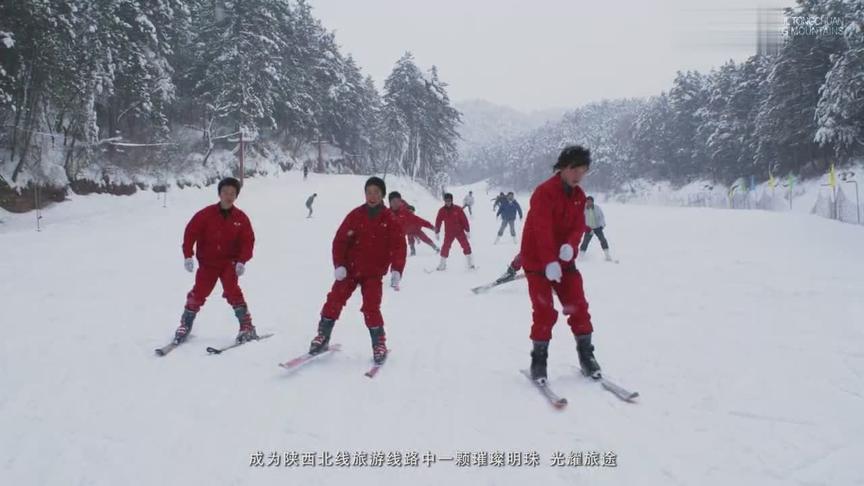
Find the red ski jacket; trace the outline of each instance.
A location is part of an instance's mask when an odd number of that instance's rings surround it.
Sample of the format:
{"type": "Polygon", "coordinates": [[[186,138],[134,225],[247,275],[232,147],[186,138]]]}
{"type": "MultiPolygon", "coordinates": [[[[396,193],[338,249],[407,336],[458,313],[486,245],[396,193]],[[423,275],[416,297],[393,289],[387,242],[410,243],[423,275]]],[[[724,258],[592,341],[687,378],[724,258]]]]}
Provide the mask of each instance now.
{"type": "Polygon", "coordinates": [[[407,249],[404,233],[398,220],[388,208],[381,206],[375,213],[365,204],[349,212],[337,231],[332,243],[332,254],[334,267],[344,266],[350,275],[356,278],[365,277],[381,277],[387,273],[388,268],[403,273],[405,265],[407,249]]]}
{"type": "Polygon", "coordinates": [[[206,207],[195,214],[185,228],[182,250],[185,258],[191,258],[195,253],[200,264],[210,266],[221,266],[230,262],[240,262],[245,263],[252,258],[255,238],[250,221],[246,214],[236,206],[229,210],[223,211],[218,203],[206,207]]]}
{"type": "Polygon", "coordinates": [[[559,260],[559,251],[562,244],[569,243],[576,254],[586,227],[584,212],[587,197],[580,187],[568,189],[557,174],[535,188],[530,200],[530,208],[524,224],[521,248],[522,265],[527,272],[542,272],[549,263],[559,260]]]}
{"type": "Polygon", "coordinates": [[[436,218],[435,228],[435,232],[439,234],[443,222],[445,234],[457,235],[463,232],[470,232],[470,225],[462,207],[454,204],[448,208],[446,205],[440,208],[436,218]]]}
{"type": "Polygon", "coordinates": [[[407,204],[403,200],[403,206],[398,210],[390,210],[399,222],[404,233],[409,234],[418,232],[422,228],[426,228],[435,229],[431,223],[420,217],[408,209],[407,204]]]}

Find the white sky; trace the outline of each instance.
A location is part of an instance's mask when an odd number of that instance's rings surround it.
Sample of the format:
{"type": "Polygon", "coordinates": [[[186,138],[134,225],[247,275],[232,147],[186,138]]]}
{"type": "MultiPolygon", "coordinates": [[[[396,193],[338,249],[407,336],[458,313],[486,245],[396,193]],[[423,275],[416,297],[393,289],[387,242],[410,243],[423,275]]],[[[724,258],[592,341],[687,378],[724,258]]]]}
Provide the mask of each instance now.
{"type": "Polygon", "coordinates": [[[624,2],[549,0],[522,1],[510,0],[309,0],[315,14],[336,37],[344,52],[352,54],[365,73],[372,75],[379,87],[403,52],[411,50],[423,70],[437,64],[441,78],[448,83],[451,100],[483,99],[527,111],[548,108],[569,108],[600,99],[652,95],[668,88],[677,70],[697,69],[705,72],[729,59],[742,60],[755,52],[756,7],[792,7],[794,0],[745,1],[741,0],[635,0],[624,2]]]}

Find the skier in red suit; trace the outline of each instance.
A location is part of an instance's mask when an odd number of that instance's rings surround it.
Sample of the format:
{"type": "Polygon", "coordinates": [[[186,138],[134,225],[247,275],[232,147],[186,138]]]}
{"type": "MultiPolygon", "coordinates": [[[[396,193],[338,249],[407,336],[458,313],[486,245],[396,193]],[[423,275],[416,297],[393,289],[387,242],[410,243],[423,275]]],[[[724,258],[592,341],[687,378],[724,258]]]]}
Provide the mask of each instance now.
{"type": "Polygon", "coordinates": [[[416,254],[414,243],[414,237],[431,246],[437,253],[439,249],[435,243],[422,231],[422,228],[435,229],[431,223],[412,212],[408,203],[402,197],[398,191],[393,191],[387,196],[390,204],[390,209],[399,221],[404,232],[405,232],[410,248],[410,255],[413,256],[416,254]]]}
{"type": "Polygon", "coordinates": [[[600,368],[594,356],[591,340],[593,329],[586,299],[584,294],[582,277],[575,265],[576,250],[586,229],[585,214],[586,196],[579,184],[590,167],[590,151],[578,145],[566,147],[560,154],[554,168],[557,173],[536,188],[531,196],[530,209],[525,222],[520,255],[526,276],[533,310],[533,323],[530,336],[533,342],[531,374],[535,380],[545,380],[547,376],[548,345],[558,314],[553,305],[553,292],[557,294],[576,340],[579,359],[583,373],[596,379],[600,379],[600,368]]]}
{"type": "Polygon", "coordinates": [[[386,338],[384,330],[384,321],[380,309],[382,298],[382,278],[390,270],[390,286],[398,291],[406,259],[405,235],[398,220],[383,203],[386,187],[384,181],[377,177],[370,177],[365,184],[366,203],[352,210],[345,218],[337,231],[332,243],[332,254],[335,280],[323,306],[316,336],[311,342],[309,354],[319,354],[328,348],[333,327],[347,301],[359,285],[363,299],[361,310],[372,341],[373,359],[376,364],[382,364],[387,356],[386,338]]]}
{"type": "Polygon", "coordinates": [[[459,242],[467,259],[468,267],[472,269],[474,268],[472,252],[469,241],[470,231],[470,226],[467,218],[463,210],[460,206],[453,204],[453,196],[449,193],[444,193],[444,206],[440,208],[436,218],[435,228],[436,236],[436,240],[440,238],[439,234],[443,223],[444,229],[444,241],[441,248],[441,260],[436,270],[441,271],[446,270],[446,264],[450,249],[454,239],[459,242]]]}
{"type": "Polygon", "coordinates": [[[185,228],[182,250],[185,258],[184,266],[189,273],[193,272],[195,267],[193,256],[197,256],[199,267],[196,273],[194,286],[188,294],[180,325],[175,332],[175,342],[179,344],[185,341],[191,331],[195,317],[215,286],[216,282],[221,280],[224,297],[233,308],[240,325],[237,343],[258,338],[245,299],[239,285],[239,278],[245,271],[245,264],[252,258],[255,238],[249,217],[234,204],[240,190],[240,182],[233,178],[224,178],[218,185],[219,203],[206,207],[195,214],[185,228]]]}

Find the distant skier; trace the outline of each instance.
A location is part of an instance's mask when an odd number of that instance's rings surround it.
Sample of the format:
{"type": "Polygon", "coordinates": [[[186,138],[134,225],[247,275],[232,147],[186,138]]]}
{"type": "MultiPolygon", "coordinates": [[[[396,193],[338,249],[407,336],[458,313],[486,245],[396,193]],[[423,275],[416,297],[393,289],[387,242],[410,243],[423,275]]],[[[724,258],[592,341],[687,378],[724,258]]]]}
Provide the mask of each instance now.
{"type": "Polygon", "coordinates": [[[474,200],[473,191],[469,191],[468,196],[467,194],[463,200],[463,207],[467,209],[469,214],[469,215],[473,216],[472,208],[474,204],[474,200]]]}
{"type": "Polygon", "coordinates": [[[594,234],[596,234],[600,242],[606,261],[613,261],[609,249],[609,245],[604,234],[604,229],[606,225],[604,214],[599,206],[594,204],[594,198],[590,196],[587,199],[585,213],[586,227],[590,229],[585,233],[580,249],[582,253],[586,252],[594,234]]]}
{"type": "Polygon", "coordinates": [[[309,212],[308,211],[307,219],[312,217],[313,213],[313,204],[317,195],[317,193],[313,193],[309,198],[307,198],[305,205],[309,212]]]}
{"type": "Polygon", "coordinates": [[[475,268],[473,261],[472,251],[469,243],[470,227],[468,220],[464,212],[460,206],[453,204],[453,196],[449,193],[444,193],[444,206],[440,208],[436,218],[435,229],[436,235],[436,239],[440,238],[440,232],[442,224],[444,225],[444,241],[440,249],[441,258],[440,262],[436,270],[441,271],[446,270],[446,262],[449,255],[450,248],[454,239],[458,241],[467,259],[468,267],[472,269],[475,268]]]}
{"type": "Polygon", "coordinates": [[[515,196],[513,192],[509,192],[503,202],[499,205],[497,215],[501,217],[501,224],[495,242],[497,244],[504,232],[505,228],[509,225],[510,233],[514,243],[517,242],[516,234],[514,226],[517,212],[520,220],[524,217],[519,203],[515,200],[515,196]]]}
{"type": "Polygon", "coordinates": [[[386,337],[384,329],[384,320],[380,310],[382,298],[382,277],[390,270],[390,287],[398,290],[406,260],[406,249],[405,236],[397,219],[383,203],[386,187],[384,181],[377,177],[370,177],[365,184],[366,203],[348,213],[337,231],[332,243],[332,253],[335,280],[322,309],[317,334],[310,344],[309,354],[318,354],[328,349],[333,328],[350,296],[360,285],[363,302],[361,310],[371,338],[374,363],[382,364],[387,356],[386,337]]]}
{"type": "Polygon", "coordinates": [[[212,291],[217,281],[221,280],[224,297],[232,307],[240,325],[236,341],[240,343],[258,338],[238,281],[245,271],[245,264],[252,258],[255,238],[249,218],[234,203],[240,191],[240,182],[234,178],[225,178],[218,183],[219,203],[206,207],[195,214],[185,228],[182,247],[185,269],[190,273],[195,270],[194,255],[199,263],[194,286],[187,296],[186,303],[180,324],[175,333],[175,342],[179,344],[185,341],[191,331],[195,317],[212,291]]]}
{"type": "Polygon", "coordinates": [[[548,349],[552,329],[557,319],[558,314],[553,305],[553,291],[559,296],[564,314],[568,316],[568,323],[576,339],[580,365],[585,375],[600,378],[600,368],[594,356],[592,341],[593,329],[580,273],[575,266],[576,250],[585,230],[585,213],[586,197],[579,184],[590,167],[590,151],[580,146],[567,146],[560,154],[554,168],[556,172],[551,178],[539,185],[531,196],[530,207],[525,224],[521,249],[521,256],[528,282],[528,288],[533,310],[533,323],[530,336],[533,342],[530,371],[532,379],[546,381],[548,349]]]}
{"type": "Polygon", "coordinates": [[[399,222],[408,240],[411,256],[416,255],[415,244],[415,238],[420,240],[427,244],[434,249],[436,253],[439,252],[439,248],[422,230],[422,228],[434,229],[434,226],[426,220],[418,216],[412,211],[410,206],[403,200],[399,192],[393,191],[388,196],[391,211],[399,222]]]}
{"type": "Polygon", "coordinates": [[[506,200],[506,196],[504,192],[502,190],[496,197],[491,200],[493,203],[493,211],[497,211],[501,204],[506,200]]]}
{"type": "Polygon", "coordinates": [[[304,181],[307,179],[309,171],[309,167],[308,164],[304,164],[303,167],[303,177],[304,181]]]}

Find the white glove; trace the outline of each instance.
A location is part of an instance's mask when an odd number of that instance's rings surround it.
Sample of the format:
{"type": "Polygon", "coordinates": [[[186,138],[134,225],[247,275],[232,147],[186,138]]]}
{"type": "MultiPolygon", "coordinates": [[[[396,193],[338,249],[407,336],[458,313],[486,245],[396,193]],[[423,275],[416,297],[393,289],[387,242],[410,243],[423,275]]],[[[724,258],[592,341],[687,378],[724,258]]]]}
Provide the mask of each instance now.
{"type": "Polygon", "coordinates": [[[336,281],[340,281],[344,280],[347,276],[347,270],[344,266],[340,266],[336,268],[335,269],[334,274],[336,281]]]}
{"type": "Polygon", "coordinates": [[[184,266],[186,270],[186,271],[191,273],[194,271],[194,267],[195,267],[193,258],[186,258],[184,261],[184,266]]]}
{"type": "Polygon", "coordinates": [[[559,262],[555,261],[547,265],[545,269],[545,275],[548,280],[560,283],[562,279],[563,275],[561,266],[559,262]]]}
{"type": "Polygon", "coordinates": [[[235,266],[236,273],[238,277],[243,275],[245,272],[245,265],[241,262],[237,262],[235,266]]]}
{"type": "Polygon", "coordinates": [[[559,259],[566,262],[573,260],[575,252],[573,247],[569,244],[564,244],[560,247],[559,254],[559,259]]]}
{"type": "Polygon", "coordinates": [[[391,270],[391,281],[390,285],[393,289],[398,290],[399,290],[399,286],[401,279],[401,273],[398,271],[393,270],[392,272],[391,270]]]}

